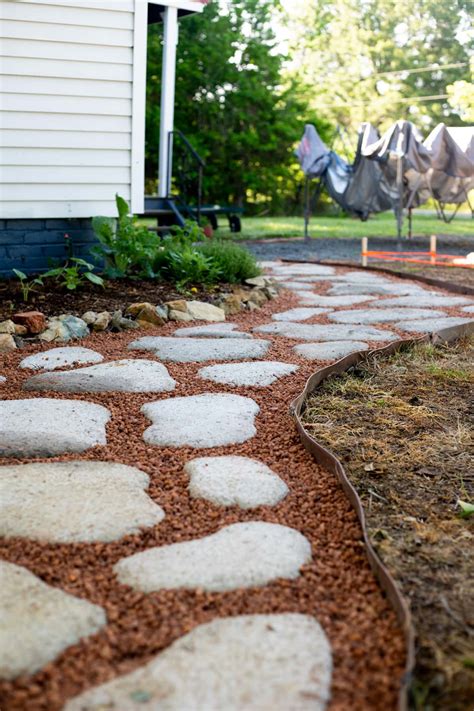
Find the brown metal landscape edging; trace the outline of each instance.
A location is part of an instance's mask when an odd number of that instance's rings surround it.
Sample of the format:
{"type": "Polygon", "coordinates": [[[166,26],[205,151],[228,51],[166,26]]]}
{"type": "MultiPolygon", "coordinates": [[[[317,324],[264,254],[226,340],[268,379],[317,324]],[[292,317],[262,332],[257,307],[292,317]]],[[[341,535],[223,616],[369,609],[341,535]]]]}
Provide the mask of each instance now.
{"type": "Polygon", "coordinates": [[[345,494],[356,511],[362,530],[367,556],[372,569],[383,590],[392,604],[404,634],[406,650],[406,662],[398,699],[398,710],[405,711],[408,707],[408,692],[412,677],[415,661],[415,633],[410,609],[398,585],[373,548],[367,529],[364,507],[342,464],[335,454],[323,446],[306,431],[301,419],[302,410],[308,395],[316,390],[320,384],[330,376],[340,375],[356,364],[378,356],[388,356],[404,348],[409,348],[420,343],[451,342],[474,332],[474,321],[469,323],[430,333],[416,338],[400,340],[378,349],[354,352],[334,363],[318,370],[309,377],[303,391],[290,405],[290,411],[296,422],[297,429],[303,444],[319,465],[336,476],[340,483],[345,494]]]}
{"type": "Polygon", "coordinates": [[[441,280],[434,278],[392,270],[388,268],[371,265],[364,267],[359,263],[327,260],[293,259],[282,258],[281,262],[308,263],[329,266],[349,268],[351,269],[356,268],[369,271],[376,272],[414,281],[419,281],[425,284],[445,289],[447,291],[464,295],[474,295],[474,287],[441,280]]]}

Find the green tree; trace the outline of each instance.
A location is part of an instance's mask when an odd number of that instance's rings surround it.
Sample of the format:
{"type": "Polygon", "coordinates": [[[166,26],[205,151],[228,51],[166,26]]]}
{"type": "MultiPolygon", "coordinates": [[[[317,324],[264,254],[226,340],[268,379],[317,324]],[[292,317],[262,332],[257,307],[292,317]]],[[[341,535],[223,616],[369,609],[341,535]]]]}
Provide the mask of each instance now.
{"type": "Polygon", "coordinates": [[[399,118],[410,119],[428,129],[441,120],[460,125],[463,120],[448,103],[446,86],[456,81],[469,79],[469,56],[473,53],[468,34],[470,0],[333,0],[313,0],[291,8],[289,21],[294,39],[293,75],[301,77],[314,87],[313,106],[318,109],[320,116],[341,124],[355,132],[361,121],[370,121],[384,127],[399,118]],[[426,96],[442,96],[438,100],[422,101],[426,96]],[[435,70],[423,71],[436,64],[435,70]]]}
{"type": "MultiPolygon", "coordinates": [[[[175,125],[184,132],[196,149],[206,161],[205,180],[205,199],[246,206],[251,210],[279,210],[294,200],[300,178],[293,152],[307,120],[317,121],[307,110],[307,101],[294,78],[284,78],[285,58],[278,49],[275,27],[281,12],[279,0],[238,0],[230,4],[215,0],[202,14],[189,17],[181,22],[177,69],[175,125]]],[[[147,120],[147,177],[154,179],[157,170],[161,61],[161,27],[153,25],[149,34],[149,46],[147,120]]],[[[319,122],[323,135],[328,129],[327,123],[319,122]]]]}

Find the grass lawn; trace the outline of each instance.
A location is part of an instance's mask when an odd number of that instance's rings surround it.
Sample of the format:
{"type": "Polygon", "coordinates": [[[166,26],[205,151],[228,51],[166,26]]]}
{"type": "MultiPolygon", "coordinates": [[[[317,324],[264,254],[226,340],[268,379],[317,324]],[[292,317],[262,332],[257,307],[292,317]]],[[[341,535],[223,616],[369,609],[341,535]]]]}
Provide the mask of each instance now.
{"type": "MultiPolygon", "coordinates": [[[[310,223],[310,237],[315,238],[354,238],[382,236],[387,237],[396,237],[396,222],[394,216],[390,213],[383,213],[372,217],[366,222],[348,217],[314,217],[310,223]]],[[[248,240],[255,239],[304,237],[304,223],[301,217],[244,217],[242,223],[242,233],[231,235],[235,238],[248,240]]],[[[418,236],[435,234],[454,235],[469,237],[474,237],[474,225],[471,219],[464,217],[457,218],[448,225],[439,220],[434,216],[415,213],[413,219],[413,235],[418,236]]],[[[220,218],[220,227],[218,231],[219,236],[230,235],[225,218],[220,218]]],[[[406,235],[407,225],[405,222],[404,232],[406,235]]]]}

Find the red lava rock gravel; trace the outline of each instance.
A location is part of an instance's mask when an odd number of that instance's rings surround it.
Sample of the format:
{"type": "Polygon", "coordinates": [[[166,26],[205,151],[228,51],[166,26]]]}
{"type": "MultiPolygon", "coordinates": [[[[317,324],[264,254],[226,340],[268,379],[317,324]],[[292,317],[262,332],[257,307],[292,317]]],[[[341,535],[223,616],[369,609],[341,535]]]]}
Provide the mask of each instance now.
{"type": "MultiPolygon", "coordinates": [[[[1,399],[44,397],[85,400],[106,406],[113,416],[107,427],[107,446],[97,446],[81,455],[67,455],[42,461],[95,460],[118,462],[139,467],[151,476],[149,495],[165,510],[167,518],[155,527],[112,543],[50,545],[19,539],[8,539],[0,545],[1,558],[27,568],[48,583],[104,607],[109,622],[102,631],[70,648],[36,674],[0,684],[0,708],[4,711],[59,711],[66,700],[91,687],[145,664],[151,657],[197,625],[219,617],[243,614],[297,612],[312,615],[321,623],[332,644],[334,668],[330,711],[395,710],[404,662],[404,639],[394,614],[368,566],[357,518],[335,477],[318,467],[301,444],[288,405],[302,390],[307,379],[317,365],[297,356],[291,348],[297,341],[261,334],[273,343],[265,359],[300,364],[300,370],[266,388],[244,387],[234,388],[200,380],[195,373],[204,364],[165,364],[178,385],[174,393],[152,394],[95,393],[91,394],[26,393],[19,388],[30,372],[18,369],[18,362],[28,354],[52,347],[38,344],[7,355],[0,367],[8,382],[0,388],[1,399]],[[221,593],[175,590],[143,594],[118,583],[111,567],[121,558],[151,547],[201,537],[232,523],[250,520],[273,522],[296,528],[311,541],[314,560],[303,568],[299,579],[277,581],[264,587],[221,593]],[[141,436],[150,422],[139,412],[144,402],[204,392],[234,392],[254,398],[262,410],[256,419],[257,435],[243,444],[196,451],[191,448],[165,448],[146,445],[141,436]],[[235,508],[221,508],[189,496],[183,465],[195,456],[235,454],[256,458],[272,468],[289,485],[290,493],[277,507],[245,511],[235,508]]],[[[93,335],[76,343],[97,350],[107,359],[130,357],[153,357],[150,352],[126,351],[126,345],[146,332],[93,335]]],[[[245,331],[270,320],[272,314],[298,305],[297,295],[286,293],[257,312],[241,314],[230,319],[245,331]]],[[[170,335],[181,324],[168,324],[145,335],[170,335]]],[[[325,292],[327,284],[313,284],[314,292],[325,292]]],[[[0,464],[13,464],[31,460],[3,459],[0,464]]],[[[307,322],[327,322],[324,316],[307,322]]]]}

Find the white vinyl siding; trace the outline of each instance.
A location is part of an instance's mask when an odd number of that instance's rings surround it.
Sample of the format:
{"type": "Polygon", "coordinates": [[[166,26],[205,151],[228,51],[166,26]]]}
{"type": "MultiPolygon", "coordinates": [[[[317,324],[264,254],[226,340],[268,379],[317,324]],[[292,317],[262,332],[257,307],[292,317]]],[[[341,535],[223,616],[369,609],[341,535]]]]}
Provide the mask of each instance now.
{"type": "MultiPolygon", "coordinates": [[[[142,76],[140,91],[144,91],[145,67],[141,51],[140,67],[134,69],[134,44],[140,36],[146,44],[146,4],[142,0],[3,0],[0,4],[0,81],[2,88],[0,111],[0,218],[90,217],[98,214],[115,215],[115,192],[130,201],[132,195],[132,164],[137,183],[143,180],[143,147],[137,146],[133,157],[132,118],[138,128],[144,119],[142,106],[134,117],[134,76],[142,76]],[[138,33],[135,24],[136,16],[143,25],[138,33]]],[[[133,190],[138,199],[143,193],[143,184],[137,184],[133,190]]]]}

